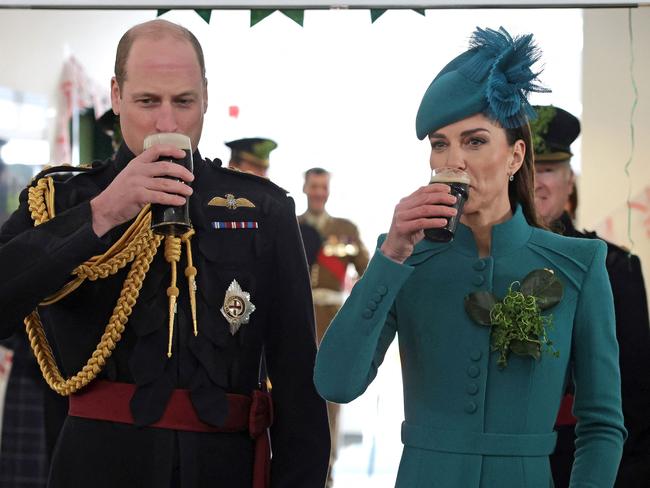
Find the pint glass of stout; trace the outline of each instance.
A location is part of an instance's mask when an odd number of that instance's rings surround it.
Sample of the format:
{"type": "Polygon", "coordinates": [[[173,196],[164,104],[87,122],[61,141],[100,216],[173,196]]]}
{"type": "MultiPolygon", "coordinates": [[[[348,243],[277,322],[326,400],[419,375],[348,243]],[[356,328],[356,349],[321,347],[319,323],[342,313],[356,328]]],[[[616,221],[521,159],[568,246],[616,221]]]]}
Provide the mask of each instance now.
{"type": "Polygon", "coordinates": [[[456,203],[452,206],[457,209],[457,214],[453,217],[447,219],[448,221],[447,225],[441,228],[424,229],[425,237],[433,242],[449,242],[453,240],[456,229],[461,216],[463,207],[469,195],[469,186],[470,182],[469,175],[464,171],[456,168],[446,167],[442,167],[433,170],[430,183],[443,183],[450,186],[450,193],[457,198],[456,203]]]}
{"type": "MultiPolygon", "coordinates": [[[[156,233],[164,235],[170,235],[179,236],[188,231],[191,227],[189,212],[189,199],[183,206],[167,206],[153,203],[151,207],[152,215],[151,228],[156,233]]],[[[193,173],[193,164],[191,142],[189,137],[183,134],[175,133],[158,133],[147,136],[144,141],[143,148],[145,150],[157,144],[165,144],[174,145],[185,152],[185,158],[179,159],[163,156],[160,160],[169,161],[182,165],[193,173]]]]}

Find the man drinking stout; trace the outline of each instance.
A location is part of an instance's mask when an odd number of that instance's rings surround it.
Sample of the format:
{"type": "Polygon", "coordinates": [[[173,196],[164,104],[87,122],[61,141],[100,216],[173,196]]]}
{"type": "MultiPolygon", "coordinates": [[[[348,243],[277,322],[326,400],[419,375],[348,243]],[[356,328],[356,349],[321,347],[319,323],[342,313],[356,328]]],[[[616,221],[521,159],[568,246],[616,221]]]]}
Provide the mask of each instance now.
{"type": "Polygon", "coordinates": [[[208,102],[204,60],[200,44],[189,30],[160,19],[132,27],[119,42],[111,88],[112,108],[119,117],[124,140],[115,157],[72,177],[47,178],[56,168],[42,172],[21,195],[20,206],[0,232],[0,264],[6,275],[0,286],[0,337],[6,337],[26,323],[45,376],[54,390],[70,397],[70,410],[54,451],[48,487],[182,487],[274,488],[323,487],[328,467],[329,439],[325,403],[315,392],[312,377],[316,346],[309,278],[292,199],[271,181],[221,167],[221,161],[204,159],[197,149],[208,102]],[[188,206],[192,229],[177,236],[161,236],[151,233],[149,205],[188,206]],[[163,141],[144,149],[145,136],[160,133],[178,133],[189,137],[195,171],[169,160],[184,157],[184,151],[163,141]],[[273,385],[272,398],[261,386],[260,369],[266,370],[273,385]]]}

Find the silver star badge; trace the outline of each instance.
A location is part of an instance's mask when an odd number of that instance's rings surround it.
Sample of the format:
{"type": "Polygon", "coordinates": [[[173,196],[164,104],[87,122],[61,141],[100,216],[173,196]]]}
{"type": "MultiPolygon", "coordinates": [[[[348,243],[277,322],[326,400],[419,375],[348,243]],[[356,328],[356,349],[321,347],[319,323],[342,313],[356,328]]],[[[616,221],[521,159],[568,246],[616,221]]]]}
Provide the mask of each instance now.
{"type": "Polygon", "coordinates": [[[243,291],[237,281],[233,280],[226,292],[223,305],[221,311],[223,315],[229,323],[231,335],[235,335],[241,326],[248,323],[251,315],[256,309],[255,305],[250,300],[250,294],[243,291]]]}

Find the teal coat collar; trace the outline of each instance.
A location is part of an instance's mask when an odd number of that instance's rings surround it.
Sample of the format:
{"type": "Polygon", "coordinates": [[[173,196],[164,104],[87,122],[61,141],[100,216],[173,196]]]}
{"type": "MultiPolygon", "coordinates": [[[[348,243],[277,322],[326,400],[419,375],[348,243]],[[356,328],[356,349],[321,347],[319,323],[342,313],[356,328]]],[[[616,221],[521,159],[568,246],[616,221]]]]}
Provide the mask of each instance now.
{"type": "MultiPolygon", "coordinates": [[[[533,229],[527,222],[522,210],[518,204],[513,215],[509,220],[493,226],[491,244],[491,256],[496,257],[509,254],[524,246],[531,236],[533,229]]],[[[449,249],[453,249],[461,254],[473,257],[478,255],[478,250],[471,229],[461,223],[458,227],[453,241],[445,244],[435,243],[424,239],[416,245],[412,254],[405,264],[413,265],[421,262],[434,255],[449,249]]]]}

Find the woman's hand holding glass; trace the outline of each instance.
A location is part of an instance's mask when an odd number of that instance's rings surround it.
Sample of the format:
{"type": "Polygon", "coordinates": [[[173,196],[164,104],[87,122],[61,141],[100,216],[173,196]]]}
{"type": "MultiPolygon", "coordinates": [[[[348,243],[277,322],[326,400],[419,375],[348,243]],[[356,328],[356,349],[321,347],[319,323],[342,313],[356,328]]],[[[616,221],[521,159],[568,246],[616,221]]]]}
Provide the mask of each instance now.
{"type": "Polygon", "coordinates": [[[439,228],[446,226],[449,218],[455,216],[457,211],[451,206],[455,203],[456,197],[450,194],[450,186],[440,183],[433,183],[420,188],[410,195],[402,199],[395,208],[391,226],[387,236],[380,249],[385,256],[394,261],[402,263],[412,254],[414,246],[424,238],[424,229],[439,228]]]}

